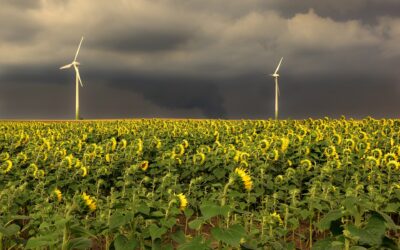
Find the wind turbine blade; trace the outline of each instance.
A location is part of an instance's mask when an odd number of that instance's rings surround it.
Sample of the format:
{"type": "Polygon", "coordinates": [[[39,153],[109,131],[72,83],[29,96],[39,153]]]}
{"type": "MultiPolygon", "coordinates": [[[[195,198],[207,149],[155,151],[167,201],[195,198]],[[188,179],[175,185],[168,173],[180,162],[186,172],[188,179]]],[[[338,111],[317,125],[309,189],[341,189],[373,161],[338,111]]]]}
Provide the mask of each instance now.
{"type": "Polygon", "coordinates": [[[74,60],[75,62],[77,58],[81,47],[82,42],[84,38],[83,35],[82,37],[77,50],[76,53],[74,60]]]}
{"type": "Polygon", "coordinates": [[[72,64],[68,64],[66,65],[65,65],[59,68],[62,69],[60,70],[69,68],[73,65],[72,64]]]}
{"type": "Polygon", "coordinates": [[[79,70],[77,66],[74,66],[76,73],[76,75],[81,86],[82,88],[83,86],[83,85],[80,75],[79,70]]]}
{"type": "Polygon", "coordinates": [[[274,74],[278,74],[277,73],[281,65],[283,58],[283,56],[280,60],[280,61],[274,73],[274,74]]]}

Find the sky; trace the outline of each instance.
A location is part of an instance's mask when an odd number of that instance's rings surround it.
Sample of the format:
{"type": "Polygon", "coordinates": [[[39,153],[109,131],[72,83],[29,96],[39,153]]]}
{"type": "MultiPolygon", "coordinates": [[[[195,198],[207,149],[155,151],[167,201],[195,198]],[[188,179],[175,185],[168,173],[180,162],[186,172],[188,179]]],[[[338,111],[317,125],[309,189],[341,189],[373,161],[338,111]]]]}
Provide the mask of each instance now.
{"type": "Polygon", "coordinates": [[[60,71],[59,67],[71,62],[82,35],[84,39],[78,58],[84,87],[80,89],[80,115],[86,119],[148,118],[268,119],[274,117],[275,87],[271,75],[280,59],[284,57],[280,72],[279,116],[283,119],[297,119],[331,117],[363,118],[369,116],[376,118],[400,118],[400,0],[390,0],[196,0],[0,0],[0,119],[74,119],[75,107],[75,75],[73,69],[60,71]]]}

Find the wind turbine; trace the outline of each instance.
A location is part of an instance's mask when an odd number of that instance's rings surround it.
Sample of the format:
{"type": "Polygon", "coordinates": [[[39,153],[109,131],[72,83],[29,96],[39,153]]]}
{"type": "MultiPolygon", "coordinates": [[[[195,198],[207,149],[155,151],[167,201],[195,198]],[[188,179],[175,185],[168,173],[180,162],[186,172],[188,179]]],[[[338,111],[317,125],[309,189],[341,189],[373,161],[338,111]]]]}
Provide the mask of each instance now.
{"type": "Polygon", "coordinates": [[[271,76],[275,78],[275,118],[277,121],[278,117],[278,95],[280,94],[279,92],[278,79],[280,75],[278,73],[280,67],[283,59],[283,57],[282,57],[275,71],[271,76]]]}
{"type": "Polygon", "coordinates": [[[82,81],[79,72],[79,68],[78,68],[80,64],[77,60],[76,62],[78,56],[83,39],[84,39],[83,36],[82,37],[77,50],[73,61],[72,62],[72,63],[60,67],[60,70],[67,69],[73,67],[74,67],[76,75],[76,114],[75,119],[78,120],[79,120],[79,86],[78,81],[80,84],[82,88],[83,86],[82,81]]]}

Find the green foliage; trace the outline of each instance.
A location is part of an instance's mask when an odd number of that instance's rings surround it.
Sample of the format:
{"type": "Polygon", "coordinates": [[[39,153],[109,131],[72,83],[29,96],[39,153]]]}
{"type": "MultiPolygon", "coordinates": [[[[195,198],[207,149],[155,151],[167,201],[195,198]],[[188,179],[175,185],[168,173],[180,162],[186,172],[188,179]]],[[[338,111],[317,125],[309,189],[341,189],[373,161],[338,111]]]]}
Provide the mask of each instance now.
{"type": "Polygon", "coordinates": [[[361,120],[329,119],[241,121],[206,120],[162,120],[47,122],[0,122],[0,249],[88,249],[98,247],[108,249],[286,249],[398,249],[400,242],[399,212],[400,204],[400,120],[361,120]]]}

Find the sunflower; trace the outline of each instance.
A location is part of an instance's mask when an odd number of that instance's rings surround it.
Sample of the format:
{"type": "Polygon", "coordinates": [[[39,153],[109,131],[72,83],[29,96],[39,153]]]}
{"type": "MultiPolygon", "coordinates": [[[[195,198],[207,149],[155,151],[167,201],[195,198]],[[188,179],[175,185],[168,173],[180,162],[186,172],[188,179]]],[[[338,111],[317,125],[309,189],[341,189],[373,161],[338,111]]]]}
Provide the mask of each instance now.
{"type": "Polygon", "coordinates": [[[3,174],[8,173],[11,169],[13,165],[13,164],[10,160],[6,160],[5,162],[5,166],[3,167],[2,165],[1,170],[1,171],[3,174]]]}
{"type": "Polygon", "coordinates": [[[325,147],[324,153],[326,157],[330,159],[335,158],[336,158],[337,155],[335,146],[330,146],[326,148],[325,147]]]}
{"type": "Polygon", "coordinates": [[[345,142],[346,147],[351,148],[349,149],[354,149],[355,147],[355,141],[352,139],[346,139],[345,142]]]}
{"type": "Polygon", "coordinates": [[[270,214],[271,218],[279,222],[279,224],[281,224],[282,226],[283,222],[279,214],[275,211],[274,212],[270,214]]]}
{"type": "Polygon", "coordinates": [[[284,137],[280,139],[281,143],[281,147],[280,149],[282,153],[286,152],[287,149],[289,145],[289,141],[290,142],[288,138],[284,137]]]}
{"type": "Polygon", "coordinates": [[[366,159],[366,163],[368,167],[375,167],[379,166],[379,160],[372,156],[368,156],[366,159]]]}
{"type": "Polygon", "coordinates": [[[310,170],[312,168],[312,164],[310,160],[308,159],[303,159],[300,163],[300,165],[304,167],[308,170],[310,170]]]}
{"type": "Polygon", "coordinates": [[[8,160],[10,156],[9,153],[5,152],[4,152],[0,154],[0,161],[4,161],[8,160]]]}
{"type": "Polygon", "coordinates": [[[113,136],[111,139],[112,146],[111,144],[111,147],[112,151],[115,151],[117,144],[116,140],[113,136]]]}
{"type": "Polygon", "coordinates": [[[186,196],[182,193],[181,193],[176,196],[179,198],[180,206],[181,207],[179,207],[181,211],[184,211],[188,204],[188,202],[186,196]]]}
{"type": "Polygon", "coordinates": [[[111,161],[109,153],[108,155],[107,153],[105,157],[106,161],[107,162],[109,163],[111,161]]]}
{"type": "Polygon", "coordinates": [[[189,145],[189,143],[188,142],[185,138],[182,143],[182,145],[185,147],[183,148],[187,148],[189,145]]]}
{"type": "Polygon", "coordinates": [[[85,177],[87,174],[87,168],[85,166],[81,166],[80,169],[81,171],[82,169],[82,177],[85,177]]]}
{"type": "Polygon", "coordinates": [[[236,168],[235,171],[236,174],[238,174],[242,181],[246,190],[249,191],[252,189],[253,182],[252,181],[250,176],[246,173],[244,169],[240,168],[236,168]]]}
{"type": "Polygon", "coordinates": [[[142,161],[140,165],[140,168],[144,171],[146,171],[147,170],[149,166],[149,162],[147,161],[142,161]]]}
{"type": "Polygon", "coordinates": [[[194,155],[193,158],[193,162],[195,165],[198,160],[196,159],[200,158],[200,160],[199,164],[202,165],[204,162],[206,158],[205,154],[203,153],[198,153],[194,155]]]}
{"type": "Polygon", "coordinates": [[[339,145],[341,144],[342,140],[341,136],[337,133],[334,133],[331,139],[334,144],[339,145]]]}
{"type": "Polygon", "coordinates": [[[137,145],[138,146],[137,153],[140,154],[143,150],[143,141],[140,139],[139,138],[137,145]]]}
{"type": "Polygon", "coordinates": [[[264,150],[267,150],[270,146],[270,142],[268,140],[264,139],[265,140],[261,140],[260,143],[260,148],[264,150]]]}
{"type": "Polygon", "coordinates": [[[56,196],[58,201],[61,202],[62,198],[62,192],[57,188],[55,188],[53,192],[56,196]]]}
{"type": "Polygon", "coordinates": [[[394,160],[391,160],[387,162],[386,165],[388,168],[392,168],[397,170],[399,168],[399,164],[398,162],[394,160]]]}
{"type": "Polygon", "coordinates": [[[185,152],[185,148],[184,145],[180,144],[176,146],[173,151],[173,154],[176,155],[182,156],[185,152]],[[176,148],[178,151],[179,152],[176,152],[176,148]]]}
{"type": "Polygon", "coordinates": [[[375,150],[374,148],[371,152],[372,156],[376,158],[377,160],[381,160],[383,154],[381,149],[377,148],[375,150]]]}
{"type": "Polygon", "coordinates": [[[82,199],[83,199],[86,205],[90,210],[91,211],[95,211],[96,209],[96,204],[94,200],[88,195],[84,192],[82,195],[82,199]]]}
{"type": "Polygon", "coordinates": [[[384,162],[389,163],[387,162],[393,161],[397,162],[398,158],[396,155],[397,154],[392,153],[388,153],[384,155],[384,162]]]}
{"type": "Polygon", "coordinates": [[[121,142],[122,146],[120,147],[123,149],[125,149],[127,145],[127,141],[124,139],[122,139],[121,142]]]}
{"type": "Polygon", "coordinates": [[[161,148],[162,144],[161,140],[157,139],[156,142],[156,148],[159,149],[161,148]]]}

